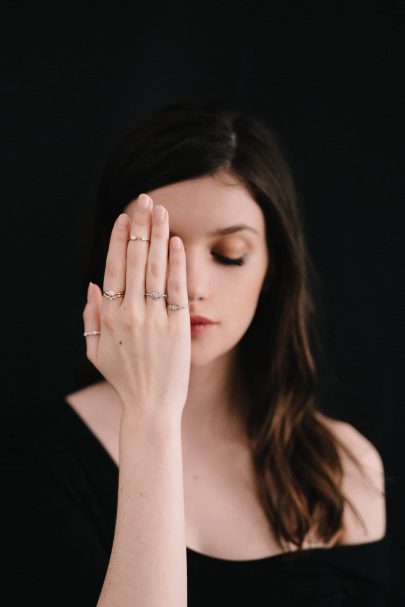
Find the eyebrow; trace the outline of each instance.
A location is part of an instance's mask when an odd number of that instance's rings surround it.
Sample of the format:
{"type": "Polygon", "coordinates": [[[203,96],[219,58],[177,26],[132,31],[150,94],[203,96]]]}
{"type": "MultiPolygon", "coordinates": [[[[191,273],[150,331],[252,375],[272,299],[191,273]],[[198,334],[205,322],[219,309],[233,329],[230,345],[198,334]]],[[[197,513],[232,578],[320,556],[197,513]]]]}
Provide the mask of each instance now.
{"type": "MultiPolygon", "coordinates": [[[[244,230],[248,230],[258,234],[260,233],[257,230],[245,224],[238,224],[222,228],[220,228],[209,233],[208,236],[218,236],[231,234],[240,231],[244,230]]],[[[170,237],[175,236],[179,236],[174,232],[170,231],[170,237]]]]}

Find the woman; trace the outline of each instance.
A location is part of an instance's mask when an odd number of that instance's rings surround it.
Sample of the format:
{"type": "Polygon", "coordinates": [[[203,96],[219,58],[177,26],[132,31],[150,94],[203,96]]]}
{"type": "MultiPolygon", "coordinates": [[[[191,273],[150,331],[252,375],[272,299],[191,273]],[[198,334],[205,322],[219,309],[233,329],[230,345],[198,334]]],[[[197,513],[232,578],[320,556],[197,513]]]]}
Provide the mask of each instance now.
{"type": "Polygon", "coordinates": [[[384,471],[379,453],[354,427],[326,416],[316,398],[316,371],[309,338],[313,311],[309,281],[310,262],[305,247],[291,175],[274,136],[260,119],[210,103],[177,102],[163,107],[146,116],[115,150],[105,171],[97,194],[88,298],[83,314],[88,361],[93,371],[82,379],[81,387],[57,402],[46,403],[14,424],[7,421],[4,442],[10,463],[6,465],[8,538],[13,597],[29,595],[30,605],[181,607],[240,605],[382,605],[386,589],[384,471]]]}

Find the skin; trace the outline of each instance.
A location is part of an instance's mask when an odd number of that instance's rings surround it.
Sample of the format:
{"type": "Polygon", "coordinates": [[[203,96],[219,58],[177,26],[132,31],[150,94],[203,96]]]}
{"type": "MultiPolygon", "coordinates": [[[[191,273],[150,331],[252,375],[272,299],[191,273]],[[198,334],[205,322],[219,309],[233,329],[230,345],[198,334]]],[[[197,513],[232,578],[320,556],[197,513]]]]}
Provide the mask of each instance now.
{"type": "MultiPolygon", "coordinates": [[[[251,323],[253,319],[269,262],[265,233],[265,220],[262,210],[246,189],[228,173],[215,176],[207,176],[172,184],[146,192],[153,200],[154,206],[163,205],[169,214],[170,236],[178,235],[182,239],[186,254],[188,299],[190,307],[190,314],[201,315],[219,323],[197,335],[192,335],[190,377],[187,398],[182,417],[183,437],[192,437],[193,441],[204,440],[208,437],[223,439],[239,436],[243,442],[241,421],[228,393],[229,377],[234,381],[236,347],[251,323]],[[231,226],[236,224],[245,224],[255,231],[245,229],[227,235],[209,236],[214,230],[231,226]],[[223,265],[214,257],[213,253],[235,259],[246,255],[245,265],[223,265]]],[[[133,201],[123,210],[132,218],[136,201],[133,201]]]]}
{"type": "MultiPolygon", "coordinates": [[[[228,173],[215,176],[206,176],[169,185],[146,192],[153,200],[154,208],[162,204],[169,213],[170,236],[181,236],[185,251],[189,313],[205,316],[219,323],[200,334],[191,337],[191,358],[189,384],[181,421],[185,492],[187,506],[188,544],[226,558],[258,558],[276,553],[278,549],[265,534],[267,524],[257,504],[253,503],[253,489],[245,479],[249,467],[242,422],[235,407],[246,398],[242,385],[237,392],[241,402],[232,402],[227,385],[238,380],[235,364],[236,347],[253,320],[260,293],[265,287],[265,278],[270,262],[265,235],[265,220],[262,210],[246,189],[228,173]],[[229,533],[223,525],[217,529],[213,517],[199,506],[204,503],[215,503],[215,515],[219,520],[219,512],[223,506],[223,521],[229,521],[231,511],[236,518],[229,533]],[[243,222],[257,232],[245,230],[222,236],[208,236],[214,230],[243,222]],[[216,260],[213,253],[232,258],[247,256],[243,266],[223,265],[216,260]],[[235,545],[233,528],[244,528],[250,544],[235,545]],[[221,485],[222,499],[218,504],[217,495],[218,477],[221,485]],[[205,478],[198,493],[195,480],[205,478]],[[210,480],[214,481],[211,496],[210,480]],[[222,537],[219,549],[216,540],[222,537]]],[[[357,471],[341,452],[344,469],[344,491],[364,518],[368,528],[366,534],[349,510],[345,508],[345,530],[340,543],[356,543],[381,538],[385,529],[384,475],[381,459],[373,446],[350,425],[319,414],[334,434],[354,451],[374,481],[374,490],[363,482],[357,471]]],[[[70,403],[77,404],[89,424],[97,425],[104,442],[109,444],[118,462],[118,445],[119,399],[107,381],[70,397],[70,403]]],[[[123,210],[133,219],[136,199],[123,210]]]]}
{"type": "MultiPolygon", "coordinates": [[[[116,390],[123,404],[119,430],[119,477],[117,517],[112,551],[98,606],[143,604],[160,605],[162,595],[168,607],[185,605],[187,600],[186,544],[198,545],[201,534],[210,541],[212,516],[205,516],[201,525],[201,503],[214,503],[212,492],[217,490],[207,471],[214,470],[228,498],[238,506],[231,519],[222,511],[223,522],[230,526],[232,539],[239,517],[253,524],[260,544],[255,550],[268,550],[268,526],[265,520],[265,534],[261,530],[262,512],[252,514],[254,495],[244,457],[218,458],[218,450],[208,449],[205,463],[188,456],[207,436],[222,449],[242,431],[229,394],[229,386],[235,379],[235,348],[252,321],[268,267],[264,218],[259,207],[240,184],[223,174],[222,179],[209,176],[168,186],[148,193],[156,210],[164,201],[170,223],[153,224],[146,266],[144,250],[128,242],[126,214],[131,220],[131,234],[145,235],[149,220],[141,209],[142,197],[127,206],[123,217],[114,226],[107,258],[103,290],[126,290],[121,302],[106,302],[97,286],[90,285],[87,304],[83,314],[86,331],[100,325],[100,336],[87,341],[87,356],[116,390]],[[143,295],[144,288],[168,292],[168,303],[188,303],[190,308],[181,315],[169,314],[143,295]],[[216,324],[190,340],[189,314],[200,314],[212,319],[216,324]],[[184,247],[175,252],[170,241],[170,272],[166,275],[168,225],[172,232],[181,236],[184,247]],[[208,233],[241,222],[253,225],[234,234],[212,236],[208,233]],[[230,258],[246,256],[246,265],[222,265],[212,252],[230,258]]],[[[240,399],[246,398],[241,388],[240,399]]]]}

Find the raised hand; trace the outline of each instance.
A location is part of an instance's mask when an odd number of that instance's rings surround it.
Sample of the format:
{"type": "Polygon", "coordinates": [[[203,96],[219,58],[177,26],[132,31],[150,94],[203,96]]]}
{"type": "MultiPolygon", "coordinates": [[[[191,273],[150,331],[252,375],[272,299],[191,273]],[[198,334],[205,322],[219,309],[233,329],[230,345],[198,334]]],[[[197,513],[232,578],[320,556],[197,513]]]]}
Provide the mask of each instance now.
{"type": "Polygon", "coordinates": [[[87,346],[87,357],[118,393],[125,409],[133,409],[147,415],[162,414],[181,415],[187,396],[190,370],[191,340],[186,273],[186,259],[183,244],[178,237],[172,238],[169,244],[169,218],[167,210],[159,204],[154,210],[153,200],[143,193],[136,202],[132,222],[127,214],[121,214],[113,227],[108,250],[103,286],[104,297],[98,285],[89,284],[88,300],[83,313],[87,346]],[[155,298],[144,293],[167,293],[167,297],[155,298]],[[169,305],[179,304],[181,309],[171,309],[169,305]]]}

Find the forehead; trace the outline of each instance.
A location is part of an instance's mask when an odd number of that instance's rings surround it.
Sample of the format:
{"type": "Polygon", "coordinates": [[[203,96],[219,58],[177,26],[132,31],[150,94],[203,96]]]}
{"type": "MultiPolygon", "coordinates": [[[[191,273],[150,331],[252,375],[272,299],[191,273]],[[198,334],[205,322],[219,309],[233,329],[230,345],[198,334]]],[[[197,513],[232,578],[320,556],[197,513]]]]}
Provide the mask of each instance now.
{"type": "MultiPolygon", "coordinates": [[[[182,236],[186,234],[190,237],[198,237],[206,235],[220,228],[224,228],[236,224],[246,224],[257,230],[261,236],[265,234],[265,222],[263,213],[260,207],[243,185],[239,183],[230,174],[222,174],[217,176],[205,176],[168,185],[147,192],[152,198],[155,206],[162,203],[169,212],[170,229],[182,236]]],[[[131,216],[136,201],[132,201],[125,210],[131,216]]],[[[236,234],[250,235],[255,238],[258,236],[246,229],[236,234]]]]}

